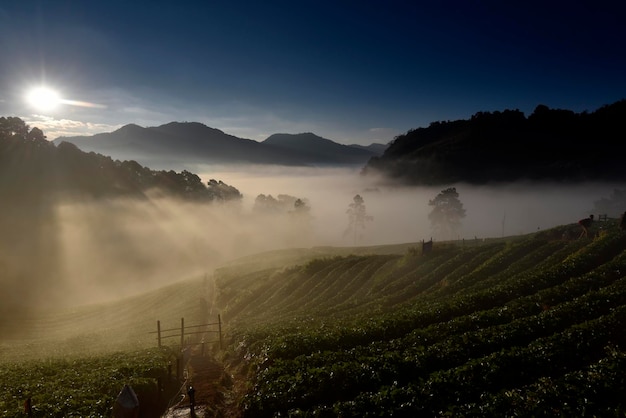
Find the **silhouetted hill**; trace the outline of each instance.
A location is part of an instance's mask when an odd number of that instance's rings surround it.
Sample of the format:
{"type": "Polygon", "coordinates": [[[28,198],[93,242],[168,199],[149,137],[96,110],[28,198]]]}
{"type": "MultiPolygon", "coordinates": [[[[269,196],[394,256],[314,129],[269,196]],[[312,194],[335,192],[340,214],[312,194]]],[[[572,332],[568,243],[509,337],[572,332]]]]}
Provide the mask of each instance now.
{"type": "MultiPolygon", "coordinates": [[[[214,200],[241,196],[235,188],[226,194],[221,192],[210,183],[205,186],[198,176],[188,171],[156,171],[141,165],[133,160],[119,161],[98,153],[81,151],[75,144],[63,141],[58,146],[46,140],[42,131],[37,128],[30,129],[20,118],[1,118],[0,119],[0,180],[0,197],[11,199],[15,204],[28,198],[43,202],[61,195],[74,195],[100,197],[130,196],[142,197],[144,193],[152,189],[159,189],[171,195],[187,199],[214,200]]],[[[136,125],[128,125],[118,130],[114,140],[128,148],[136,146],[138,135],[144,134],[144,130],[136,125]]]]}
{"type": "Polygon", "coordinates": [[[281,150],[267,149],[257,142],[252,140],[239,138],[196,122],[172,122],[161,126],[144,128],[133,124],[126,125],[114,132],[98,134],[91,136],[62,137],[55,139],[55,143],[67,142],[72,143],[84,151],[104,154],[116,159],[130,159],[145,163],[153,162],[157,165],[179,165],[183,163],[249,163],[304,164],[305,161],[292,153],[281,150]]]}
{"type": "MultiPolygon", "coordinates": [[[[70,142],[62,142],[57,146],[46,140],[43,132],[37,128],[30,128],[18,117],[0,117],[0,200],[3,204],[0,216],[0,295],[16,295],[0,301],[0,315],[8,311],[29,307],[37,295],[43,295],[63,278],[62,251],[59,241],[61,233],[57,214],[64,206],[76,202],[99,202],[105,206],[117,197],[127,201],[146,201],[157,191],[159,196],[207,204],[212,202],[237,201],[243,196],[236,188],[217,180],[211,180],[205,184],[196,174],[186,171],[156,171],[141,165],[135,161],[120,161],[101,154],[83,152],[70,142]]],[[[128,133],[142,128],[131,125],[121,129],[122,133],[128,133]]],[[[119,140],[132,142],[133,136],[118,135],[119,140]]],[[[104,220],[94,218],[94,222],[98,223],[104,220]]],[[[103,223],[101,228],[110,228],[103,223]]]]}
{"type": "Polygon", "coordinates": [[[91,136],[61,137],[56,139],[54,143],[69,142],[74,144],[84,151],[104,154],[116,159],[131,159],[142,163],[163,166],[174,166],[185,164],[218,163],[224,164],[239,163],[294,165],[324,165],[365,164],[376,152],[343,145],[311,134],[302,134],[271,137],[261,143],[253,140],[240,138],[196,122],[172,122],[161,126],[144,128],[133,124],[127,125],[111,133],[102,133],[91,136]]]}
{"type": "Polygon", "coordinates": [[[429,127],[415,129],[395,138],[382,156],[372,158],[363,169],[364,174],[382,174],[393,180],[414,184],[440,184],[458,182],[482,183],[528,179],[533,180],[581,181],[594,180],[626,180],[626,173],[623,169],[622,153],[625,149],[626,127],[626,99],[610,105],[604,106],[593,112],[576,113],[570,110],[552,109],[540,104],[528,118],[518,110],[510,110],[476,113],[471,119],[431,123],[429,127]]]}
{"type": "Polygon", "coordinates": [[[358,164],[369,159],[371,157],[377,155],[374,151],[368,149],[339,144],[328,139],[323,138],[311,133],[289,134],[280,133],[271,135],[262,144],[269,145],[281,149],[288,150],[305,155],[313,162],[328,164],[358,164]]]}

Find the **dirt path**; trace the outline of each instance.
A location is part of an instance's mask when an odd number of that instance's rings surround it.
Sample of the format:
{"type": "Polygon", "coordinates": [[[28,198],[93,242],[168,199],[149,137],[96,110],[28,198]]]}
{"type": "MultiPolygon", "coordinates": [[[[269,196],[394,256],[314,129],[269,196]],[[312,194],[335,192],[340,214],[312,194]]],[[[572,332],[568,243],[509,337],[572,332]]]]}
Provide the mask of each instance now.
{"type": "Polygon", "coordinates": [[[210,417],[226,417],[226,403],[224,397],[224,392],[228,390],[230,378],[222,366],[212,356],[208,355],[203,356],[201,353],[192,353],[187,365],[187,380],[181,388],[180,402],[169,409],[163,416],[163,418],[169,418],[188,417],[192,416],[190,405],[190,397],[188,393],[189,388],[193,387],[194,391],[195,407],[195,416],[199,418],[210,417]]]}
{"type": "MultiPolygon", "coordinates": [[[[215,359],[212,355],[203,353],[200,347],[196,346],[191,351],[189,359],[186,364],[187,378],[178,395],[178,403],[167,410],[162,418],[196,417],[201,418],[229,418],[238,416],[226,398],[230,394],[232,387],[232,380],[222,364],[215,359]],[[195,407],[193,416],[191,412],[190,398],[188,394],[189,387],[193,387],[194,391],[195,407]]],[[[208,317],[212,317],[215,293],[213,276],[205,278],[205,297],[208,317]]]]}

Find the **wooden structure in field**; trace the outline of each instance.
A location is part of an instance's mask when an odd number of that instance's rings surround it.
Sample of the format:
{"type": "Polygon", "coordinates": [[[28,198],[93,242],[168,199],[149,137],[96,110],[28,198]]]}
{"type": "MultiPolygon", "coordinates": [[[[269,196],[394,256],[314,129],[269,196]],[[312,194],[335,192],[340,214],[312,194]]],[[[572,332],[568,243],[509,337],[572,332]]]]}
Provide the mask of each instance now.
{"type": "Polygon", "coordinates": [[[208,341],[203,338],[201,342],[196,344],[203,344],[213,342],[219,342],[220,349],[222,349],[222,324],[220,314],[217,317],[217,322],[185,326],[184,318],[181,318],[181,323],[180,328],[161,329],[161,324],[160,320],[157,320],[157,331],[151,332],[157,334],[158,347],[161,347],[163,339],[170,338],[180,338],[181,351],[185,346],[185,338],[191,335],[208,334],[217,334],[218,338],[217,340],[208,341]]]}
{"type": "Polygon", "coordinates": [[[422,239],[422,255],[427,254],[431,252],[433,248],[433,243],[432,236],[430,240],[431,241],[425,242],[422,239]]]}

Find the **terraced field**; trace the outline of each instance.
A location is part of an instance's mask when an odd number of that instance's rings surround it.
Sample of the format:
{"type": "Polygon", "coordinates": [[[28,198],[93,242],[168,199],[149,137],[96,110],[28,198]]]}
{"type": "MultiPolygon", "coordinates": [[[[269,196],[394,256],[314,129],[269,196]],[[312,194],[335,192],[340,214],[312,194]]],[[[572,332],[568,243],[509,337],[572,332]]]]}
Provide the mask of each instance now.
{"type": "Polygon", "coordinates": [[[624,416],[626,349],[626,236],[610,220],[594,231],[595,238],[570,240],[572,224],[524,236],[470,242],[436,243],[431,253],[421,255],[421,249],[410,244],[364,248],[320,248],[279,251],[239,260],[215,271],[211,280],[197,278],[116,303],[88,306],[12,322],[15,329],[3,328],[0,346],[0,416],[23,416],[23,399],[33,397],[35,417],[109,416],[114,397],[123,384],[135,385],[149,405],[161,405],[141,416],[155,416],[171,400],[156,388],[157,379],[171,379],[172,348],[157,349],[153,331],[157,319],[164,321],[164,328],[176,327],[181,316],[191,323],[220,312],[225,333],[224,349],[214,345],[212,354],[231,374],[221,389],[220,406],[208,408],[215,417],[348,416],[624,416]]]}
{"type": "Polygon", "coordinates": [[[159,349],[155,333],[157,320],[161,321],[164,329],[179,326],[182,316],[192,325],[206,320],[205,287],[204,277],[178,283],[144,294],[109,303],[21,315],[3,323],[0,334],[0,417],[25,417],[24,401],[31,398],[33,417],[110,417],[116,396],[124,385],[130,385],[139,397],[143,417],[159,417],[182,383],[176,379],[176,360],[179,356],[180,340],[166,341],[167,345],[159,349]]]}
{"type": "Polygon", "coordinates": [[[230,350],[222,356],[251,383],[241,394],[239,407],[243,416],[623,416],[626,412],[623,395],[626,391],[623,375],[626,365],[626,236],[609,221],[594,239],[564,240],[571,225],[513,239],[464,244],[437,244],[429,255],[410,250],[403,254],[355,255],[319,258],[298,266],[241,271],[233,267],[216,271],[216,303],[228,325],[230,350]]]}

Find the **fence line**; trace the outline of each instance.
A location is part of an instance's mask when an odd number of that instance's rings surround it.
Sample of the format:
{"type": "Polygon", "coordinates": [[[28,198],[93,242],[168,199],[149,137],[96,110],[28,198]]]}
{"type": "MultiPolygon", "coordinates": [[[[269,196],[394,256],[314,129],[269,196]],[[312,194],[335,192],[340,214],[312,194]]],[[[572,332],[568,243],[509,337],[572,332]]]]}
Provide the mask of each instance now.
{"type": "Polygon", "coordinates": [[[181,349],[183,349],[185,345],[184,341],[186,336],[190,335],[212,333],[217,333],[219,337],[219,346],[222,350],[222,328],[221,317],[218,313],[218,322],[185,326],[184,318],[181,318],[181,324],[179,328],[161,329],[161,324],[160,320],[157,320],[157,331],[148,332],[151,334],[157,334],[158,347],[162,347],[162,340],[166,338],[180,337],[181,349]],[[206,330],[186,332],[187,329],[196,329],[200,327],[205,327],[214,326],[218,325],[218,330],[206,329],[206,330]],[[164,333],[171,333],[176,331],[176,333],[164,335],[164,333]]]}

